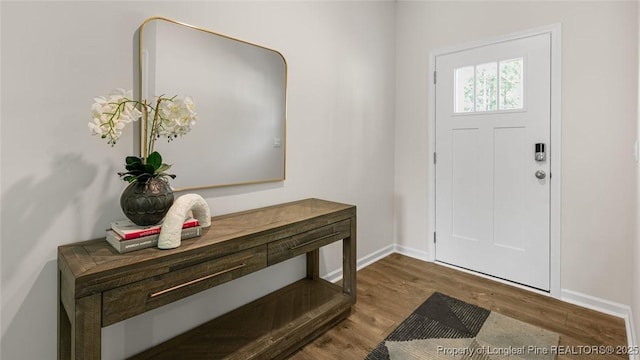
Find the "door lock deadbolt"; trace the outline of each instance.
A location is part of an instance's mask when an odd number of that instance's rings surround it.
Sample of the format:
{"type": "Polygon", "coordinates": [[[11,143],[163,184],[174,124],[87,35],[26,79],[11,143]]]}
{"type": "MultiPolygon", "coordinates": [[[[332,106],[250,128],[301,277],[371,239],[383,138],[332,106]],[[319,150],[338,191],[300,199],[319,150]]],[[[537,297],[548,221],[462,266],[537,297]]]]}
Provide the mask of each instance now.
{"type": "Polygon", "coordinates": [[[535,161],[541,162],[546,160],[546,156],[545,145],[544,143],[536,143],[535,146],[535,161]]]}

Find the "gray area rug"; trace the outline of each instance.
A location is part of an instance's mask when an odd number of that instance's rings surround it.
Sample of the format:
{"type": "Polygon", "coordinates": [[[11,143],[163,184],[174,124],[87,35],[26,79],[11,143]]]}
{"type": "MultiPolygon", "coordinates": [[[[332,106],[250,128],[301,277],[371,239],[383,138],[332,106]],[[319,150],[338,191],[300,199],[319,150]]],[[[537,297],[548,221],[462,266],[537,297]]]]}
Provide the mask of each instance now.
{"type": "Polygon", "coordinates": [[[382,342],[367,356],[366,360],[440,359],[481,360],[523,359],[552,360],[556,358],[555,349],[559,342],[559,335],[555,333],[511,318],[436,292],[431,296],[406,319],[382,342]]]}

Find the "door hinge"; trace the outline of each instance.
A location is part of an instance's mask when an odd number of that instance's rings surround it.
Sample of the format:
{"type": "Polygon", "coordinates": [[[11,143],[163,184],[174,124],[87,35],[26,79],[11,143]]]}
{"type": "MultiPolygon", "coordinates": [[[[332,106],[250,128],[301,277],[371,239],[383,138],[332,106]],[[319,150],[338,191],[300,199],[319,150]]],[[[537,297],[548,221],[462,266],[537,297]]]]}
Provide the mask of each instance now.
{"type": "Polygon", "coordinates": [[[433,73],[433,83],[436,84],[437,84],[437,73],[435,70],[433,73]]]}
{"type": "Polygon", "coordinates": [[[436,232],[434,232],[434,245],[437,241],[436,238],[437,240],[436,236],[436,232]]]}
{"type": "Polygon", "coordinates": [[[433,154],[433,163],[436,164],[437,162],[437,154],[435,151],[433,154]]]}

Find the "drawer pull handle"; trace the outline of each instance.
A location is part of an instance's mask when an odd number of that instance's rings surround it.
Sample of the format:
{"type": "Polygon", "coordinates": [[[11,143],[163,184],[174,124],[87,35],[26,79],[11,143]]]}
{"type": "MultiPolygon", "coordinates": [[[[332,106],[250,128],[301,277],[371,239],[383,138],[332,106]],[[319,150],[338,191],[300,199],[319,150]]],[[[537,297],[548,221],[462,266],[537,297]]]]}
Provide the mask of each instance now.
{"type": "Polygon", "coordinates": [[[317,242],[323,240],[327,238],[333,237],[340,234],[340,232],[334,232],[334,233],[314,239],[314,240],[298,244],[290,247],[289,250],[294,250],[312,243],[317,242]]]}
{"type": "Polygon", "coordinates": [[[179,285],[174,286],[170,288],[149,294],[150,299],[167,293],[202,281],[224,274],[233,271],[247,266],[246,263],[242,263],[234,267],[223,270],[216,273],[211,274],[183,283],[179,285]]]}

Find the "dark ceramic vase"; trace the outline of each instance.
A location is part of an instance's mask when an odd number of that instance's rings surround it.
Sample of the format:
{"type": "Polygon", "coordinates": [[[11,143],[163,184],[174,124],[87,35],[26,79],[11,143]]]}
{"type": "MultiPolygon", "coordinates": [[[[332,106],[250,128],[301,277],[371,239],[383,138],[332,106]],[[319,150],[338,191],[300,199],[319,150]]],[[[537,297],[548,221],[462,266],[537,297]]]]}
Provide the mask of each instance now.
{"type": "Polygon", "coordinates": [[[163,178],[157,177],[150,179],[147,183],[133,182],[122,193],[120,200],[121,207],[126,217],[136,224],[143,226],[158,224],[164,217],[173,203],[174,199],[173,192],[168,182],[163,178]]]}

